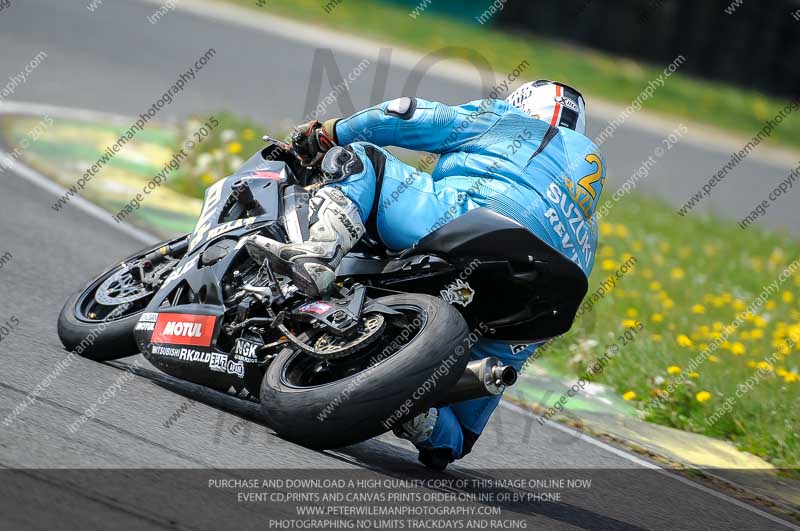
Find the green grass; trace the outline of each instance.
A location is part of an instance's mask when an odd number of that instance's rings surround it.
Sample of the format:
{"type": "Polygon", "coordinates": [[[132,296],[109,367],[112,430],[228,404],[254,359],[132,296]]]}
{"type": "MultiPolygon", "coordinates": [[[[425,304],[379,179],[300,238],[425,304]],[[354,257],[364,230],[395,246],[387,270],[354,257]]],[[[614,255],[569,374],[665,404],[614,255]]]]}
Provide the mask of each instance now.
{"type": "MultiPolygon", "coordinates": [[[[319,0],[269,0],[264,8],[258,7],[255,0],[225,0],[239,5],[319,24],[429,52],[451,46],[462,48],[451,51],[453,56],[466,58],[477,50],[501,76],[512,71],[523,59],[531,63],[524,76],[528,78],[549,78],[558,79],[580,88],[590,100],[594,96],[628,106],[651,81],[659,76],[667,65],[652,65],[530,36],[522,36],[456,20],[428,11],[412,20],[407,9],[365,0],[344,0],[329,14],[321,7],[326,3],[319,0]]],[[[700,80],[683,74],[679,70],[644,105],[645,109],[684,117],[750,136],[754,135],[786,105],[784,101],[752,91],[724,84],[700,80]]],[[[771,136],[769,142],[795,147],[800,146],[800,118],[797,113],[789,116],[771,136]]],[[[396,96],[401,87],[390,87],[388,95],[396,96]]],[[[318,47],[328,47],[332,44],[320,41],[318,47]]]]}
{"type": "MultiPolygon", "coordinates": [[[[266,145],[261,138],[265,131],[263,127],[253,121],[237,117],[227,112],[216,112],[208,115],[189,120],[182,124],[179,137],[185,140],[197,141],[196,131],[204,127],[213,127],[198,146],[182,164],[180,170],[168,183],[169,187],[188,196],[202,198],[207,187],[218,179],[232,174],[251,156],[266,145]],[[219,125],[213,126],[212,117],[219,125]]],[[[182,141],[174,146],[175,152],[183,145],[182,141]]]]}
{"type": "MultiPolygon", "coordinates": [[[[800,244],[790,237],[749,229],[746,233],[732,223],[704,217],[679,217],[664,203],[631,194],[615,205],[600,223],[600,239],[589,293],[633,255],[637,262],[598,303],[578,320],[570,333],[555,341],[541,360],[563,372],[581,374],[636,320],[645,326],[631,343],[623,348],[597,380],[608,385],[641,409],[667,386],[673,376],[667,370],[672,366],[682,369],[714,339],[714,334],[729,324],[789,264],[800,258],[800,244]],[[683,334],[690,342],[678,343],[683,334]]],[[[718,351],[648,417],[650,421],[727,440],[782,467],[795,468],[800,464],[800,379],[800,344],[781,355],[754,389],[737,400],[732,410],[710,426],[704,421],[756,371],[754,365],[772,355],[793,328],[800,334],[800,269],[757,314],[743,324],[718,351]],[[697,400],[700,392],[708,393],[708,401],[697,400]]],[[[260,147],[261,127],[224,113],[215,113],[222,123],[184,166],[182,181],[173,183],[185,192],[200,198],[204,187],[227,173],[234,157],[246,156],[260,147]],[[214,166],[199,168],[198,159],[211,157],[214,166]],[[228,141],[220,138],[226,130],[228,141]]],[[[190,123],[184,130],[188,133],[196,127],[190,123]]]]}
{"type": "Polygon", "coordinates": [[[675,391],[665,396],[665,389],[679,369],[688,375],[687,367],[744,308],[792,262],[800,258],[800,245],[789,237],[750,230],[745,233],[733,224],[710,218],[679,217],[663,203],[633,195],[620,202],[600,224],[600,244],[591,283],[590,294],[632,254],[638,262],[602,300],[544,354],[560,370],[578,374],[612,344],[619,343],[617,337],[636,320],[645,326],[630,345],[624,346],[597,380],[609,385],[642,409],[660,394],[665,398],[648,417],[650,421],[735,442],[739,448],[760,456],[781,467],[797,468],[800,464],[800,379],[800,344],[786,350],[769,366],[753,389],[737,398],[737,387],[756,374],[758,364],[778,350],[793,330],[800,335],[800,270],[780,286],[764,307],[729,336],[728,340],[675,391]],[[706,423],[728,399],[736,400],[717,422],[706,423]]]}

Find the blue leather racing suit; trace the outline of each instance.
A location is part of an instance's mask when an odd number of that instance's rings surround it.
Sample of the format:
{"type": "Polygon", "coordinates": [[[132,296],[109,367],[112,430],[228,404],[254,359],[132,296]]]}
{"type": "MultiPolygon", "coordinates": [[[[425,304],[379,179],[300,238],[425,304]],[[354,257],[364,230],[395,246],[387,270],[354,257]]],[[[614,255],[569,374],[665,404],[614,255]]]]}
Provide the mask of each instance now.
{"type": "MultiPolygon", "coordinates": [[[[339,145],[350,147],[364,165],[361,170],[330,186],[336,186],[357,205],[362,221],[373,220],[373,230],[388,249],[399,250],[406,249],[440,226],[472,209],[487,207],[518,222],[579,265],[587,276],[592,270],[597,240],[597,226],[594,212],[605,181],[605,165],[599,149],[586,137],[570,129],[556,127],[531,117],[502,100],[483,99],[456,106],[450,106],[417,98],[400,98],[369,108],[336,122],[334,135],[339,145]],[[400,161],[381,147],[394,146],[441,155],[431,174],[421,171],[400,161]]],[[[449,460],[457,459],[469,452],[498,404],[500,396],[463,402],[440,410],[432,435],[418,446],[422,452],[429,450],[449,451],[449,460]]],[[[536,345],[520,346],[482,339],[470,352],[473,359],[494,356],[504,363],[521,369],[524,362],[535,350],[536,345]]],[[[433,166],[434,154],[423,160],[423,167],[433,166]]]]}

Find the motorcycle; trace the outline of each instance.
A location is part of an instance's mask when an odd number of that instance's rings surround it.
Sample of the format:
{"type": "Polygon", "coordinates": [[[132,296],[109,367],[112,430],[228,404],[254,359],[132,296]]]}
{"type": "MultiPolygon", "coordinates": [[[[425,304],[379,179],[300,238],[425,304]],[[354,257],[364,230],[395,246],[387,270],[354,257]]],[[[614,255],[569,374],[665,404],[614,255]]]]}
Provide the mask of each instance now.
{"type": "Polygon", "coordinates": [[[259,401],[267,424],[282,438],[316,449],[334,448],[361,442],[385,432],[430,407],[499,394],[518,379],[515,370],[493,358],[469,361],[470,347],[481,338],[507,342],[512,346],[540,342],[569,330],[588,284],[579,267],[518,223],[482,207],[452,220],[401,253],[388,250],[374,236],[364,236],[338,267],[336,287],[328,296],[312,299],[300,292],[291,279],[252,259],[244,245],[247,237],[256,233],[284,242],[299,242],[308,238],[309,198],[325,179],[318,167],[306,167],[291,146],[265,137],[269,144],[246,161],[236,173],[208,187],[194,232],[136,253],[107,270],[68,299],[58,319],[58,334],[65,347],[93,360],[105,361],[142,353],[151,364],[167,374],[245,399],[259,401]]]}

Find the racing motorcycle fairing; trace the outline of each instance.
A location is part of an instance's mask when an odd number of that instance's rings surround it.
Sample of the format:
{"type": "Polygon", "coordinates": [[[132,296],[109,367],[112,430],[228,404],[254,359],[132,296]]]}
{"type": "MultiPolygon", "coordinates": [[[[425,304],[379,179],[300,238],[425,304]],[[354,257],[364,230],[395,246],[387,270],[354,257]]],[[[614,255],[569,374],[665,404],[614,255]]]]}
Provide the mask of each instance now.
{"type": "Polygon", "coordinates": [[[465,305],[463,311],[468,322],[482,322],[490,327],[487,337],[498,340],[531,343],[542,341],[566,333],[571,327],[580,304],[588,290],[588,279],[579,266],[517,222],[487,208],[480,208],[468,212],[425,237],[414,247],[414,252],[431,253],[446,257],[466,270],[476,259],[479,263],[467,280],[474,292],[471,304],[465,305]]]}
{"type": "Polygon", "coordinates": [[[285,241],[286,234],[279,220],[284,216],[282,194],[286,189],[294,189],[291,171],[284,161],[265,160],[260,152],[241,167],[237,173],[212,185],[206,192],[200,216],[193,232],[187,236],[188,250],[150,302],[134,331],[137,344],[150,362],[163,371],[222,391],[243,394],[258,389],[263,371],[256,366],[257,359],[249,355],[253,352],[252,345],[242,341],[261,341],[257,338],[220,341],[220,331],[227,302],[231,301],[238,282],[256,277],[255,271],[245,271],[248,255],[244,246],[244,237],[255,232],[267,234],[274,239],[285,241]],[[236,354],[235,349],[247,354],[236,354]]]}

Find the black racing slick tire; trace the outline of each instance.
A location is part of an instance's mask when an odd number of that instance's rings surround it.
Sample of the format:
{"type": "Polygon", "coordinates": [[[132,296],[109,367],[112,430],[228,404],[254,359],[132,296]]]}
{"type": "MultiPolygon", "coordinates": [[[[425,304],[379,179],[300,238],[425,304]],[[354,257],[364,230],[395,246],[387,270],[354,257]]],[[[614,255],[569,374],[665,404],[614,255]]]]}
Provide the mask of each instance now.
{"type": "Polygon", "coordinates": [[[133,333],[134,328],[141,316],[140,312],[108,322],[88,322],[78,319],[74,311],[76,305],[84,290],[80,290],[70,297],[62,309],[58,319],[58,334],[62,343],[67,350],[75,352],[83,357],[97,361],[108,361],[134,355],[139,352],[133,333]]]}
{"type": "Polygon", "coordinates": [[[441,299],[421,294],[398,294],[375,299],[380,303],[408,315],[408,322],[416,316],[413,336],[395,349],[386,351],[397,341],[399,327],[384,330],[382,340],[366,355],[360,370],[348,369],[344,377],[319,385],[304,385],[302,369],[312,367],[314,357],[300,351],[283,352],[272,361],[262,381],[260,399],[267,424],[283,438],[310,448],[321,449],[336,448],[364,441],[388,431],[414,414],[425,410],[440,401],[465,371],[470,356],[465,342],[469,332],[467,324],[458,311],[441,299]]]}
{"type": "Polygon", "coordinates": [[[116,272],[122,268],[122,264],[144,256],[165,245],[172,245],[184,238],[180,238],[172,241],[158,243],[131,255],[97,277],[85,287],[75,293],[67,300],[60,313],[57,326],[58,335],[65,348],[83,357],[97,361],[107,361],[136,355],[139,351],[133,332],[149,298],[141,300],[117,316],[114,312],[119,311],[119,307],[105,307],[111,312],[107,318],[93,318],[87,310],[87,301],[91,302],[99,286],[116,272]]]}

